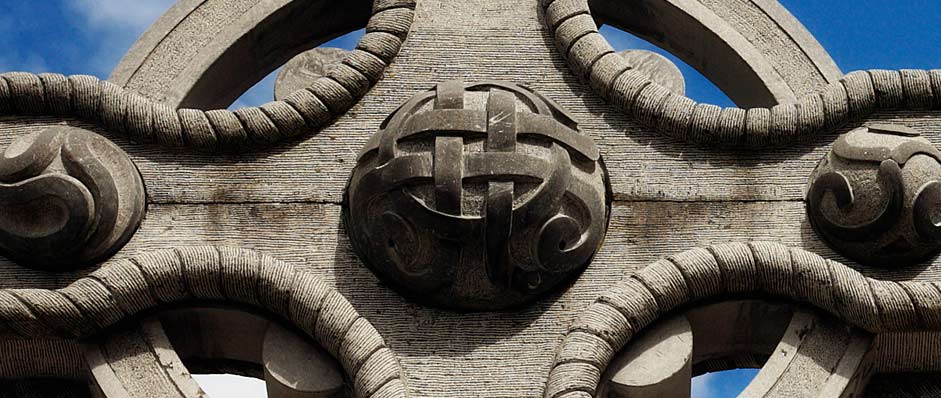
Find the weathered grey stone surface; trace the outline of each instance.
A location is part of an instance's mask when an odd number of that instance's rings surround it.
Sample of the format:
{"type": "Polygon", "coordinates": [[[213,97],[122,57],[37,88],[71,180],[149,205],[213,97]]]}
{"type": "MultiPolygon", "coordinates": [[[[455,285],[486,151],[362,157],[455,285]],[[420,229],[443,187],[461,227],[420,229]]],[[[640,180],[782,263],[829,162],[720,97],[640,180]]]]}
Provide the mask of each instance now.
{"type": "Polygon", "coordinates": [[[664,56],[651,51],[641,50],[625,50],[618,53],[625,59],[632,69],[637,70],[650,77],[652,81],[666,88],[675,94],[685,96],[685,80],[679,68],[670,60],[664,56]]]}
{"type": "MultiPolygon", "coordinates": [[[[180,2],[146,34],[117,69],[112,80],[143,95],[124,98],[115,85],[59,76],[4,75],[0,82],[0,144],[7,146],[21,136],[65,122],[112,138],[138,166],[149,191],[149,214],[128,245],[100,269],[61,273],[39,272],[0,259],[0,289],[64,289],[59,293],[0,290],[0,333],[6,334],[51,333],[51,340],[86,333],[107,336],[106,326],[138,311],[185,303],[237,303],[300,329],[338,359],[355,392],[369,396],[589,397],[612,356],[630,342],[630,335],[674,308],[722,298],[729,293],[805,303],[876,335],[875,342],[885,372],[941,372],[937,334],[910,331],[941,328],[935,283],[941,276],[935,259],[900,268],[876,268],[849,262],[819,240],[807,219],[803,202],[807,178],[837,136],[869,122],[887,122],[910,126],[938,146],[941,73],[934,71],[869,71],[843,76],[813,38],[776,1],[643,1],[630,4],[614,1],[418,0],[413,11],[394,0],[374,2],[388,17],[372,24],[354,59],[343,63],[367,79],[337,73],[280,103],[237,113],[178,111],[142,100],[207,109],[229,104],[240,92],[295,55],[337,35],[366,25],[370,2],[189,0],[180,2]],[[381,282],[356,257],[342,225],[340,203],[358,153],[390,113],[410,97],[448,79],[508,81],[525,84],[559,103],[597,144],[608,168],[613,201],[607,240],[583,274],[566,289],[515,311],[464,314],[434,309],[409,302],[381,282]],[[595,31],[598,21],[637,31],[701,70],[743,106],[781,106],[754,109],[720,108],[696,103],[623,68],[624,62],[595,31]],[[131,109],[182,123],[162,130],[201,139],[221,131],[249,152],[205,154],[191,148],[218,149],[217,141],[187,140],[187,148],[166,148],[135,132],[155,132],[152,126],[119,126],[115,117],[131,109]],[[84,87],[109,100],[110,122],[94,114],[99,104],[36,101],[36,94],[63,87],[84,87]],[[196,245],[238,246],[272,255],[285,263],[246,251],[224,258],[196,245]],[[753,240],[773,241],[799,250],[777,245],[720,245],[753,240]],[[710,146],[721,142],[751,146],[747,151],[710,146]],[[292,287],[274,286],[296,274],[304,278],[292,287]],[[300,298],[300,308],[286,308],[285,295],[300,298]],[[651,282],[641,290],[636,274],[651,282]]],[[[0,365],[16,379],[52,367],[63,377],[81,378],[71,354],[56,363],[18,351],[19,366],[0,365]]],[[[25,349],[39,353],[52,351],[45,345],[25,349]]]]}
{"type": "Polygon", "coordinates": [[[623,351],[612,361],[603,377],[603,383],[607,383],[607,390],[598,394],[603,397],[624,398],[640,396],[661,396],[680,397],[689,396],[691,387],[693,352],[693,332],[689,322],[685,316],[681,315],[673,318],[665,319],[659,324],[649,330],[629,348],[623,351]]]}
{"type": "Polygon", "coordinates": [[[90,375],[93,395],[97,398],[128,396],[177,397],[181,398],[206,396],[196,382],[189,374],[167,338],[159,321],[149,320],[142,323],[114,331],[100,342],[90,344],[86,347],[85,356],[90,375]]]}
{"type": "Polygon", "coordinates": [[[275,82],[274,99],[283,100],[295,92],[306,88],[335,68],[349,54],[346,50],[327,47],[318,47],[299,54],[286,63],[279,73],[275,82]]]}
{"type": "Polygon", "coordinates": [[[835,397],[856,396],[861,393],[872,371],[871,362],[874,358],[869,353],[874,336],[823,316],[799,310],[794,315],[780,342],[755,378],[740,395],[748,397],[776,397],[819,396],[835,397]]]}
{"type": "Polygon", "coordinates": [[[313,398],[340,397],[348,395],[349,391],[344,384],[343,376],[337,363],[321,348],[310,343],[294,333],[276,324],[271,324],[265,334],[263,346],[263,357],[268,398],[313,398]]]}

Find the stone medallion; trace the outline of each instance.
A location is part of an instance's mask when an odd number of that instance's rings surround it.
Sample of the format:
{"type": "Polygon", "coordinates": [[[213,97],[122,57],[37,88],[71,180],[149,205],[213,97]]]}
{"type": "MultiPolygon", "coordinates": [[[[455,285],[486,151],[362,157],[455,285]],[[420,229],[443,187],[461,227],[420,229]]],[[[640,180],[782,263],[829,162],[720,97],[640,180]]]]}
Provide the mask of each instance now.
{"type": "Polygon", "coordinates": [[[941,229],[936,223],[938,209],[941,204],[941,152],[915,131],[907,127],[894,125],[874,125],[854,130],[842,136],[834,144],[832,150],[813,171],[807,196],[807,210],[811,223],[818,235],[834,249],[847,257],[866,265],[893,267],[908,265],[924,259],[941,249],[941,229]]]}
{"type": "Polygon", "coordinates": [[[499,309],[531,301],[579,273],[586,266],[603,241],[607,220],[606,178],[598,149],[590,138],[579,133],[575,122],[555,103],[523,86],[499,82],[470,83],[449,80],[413,97],[387,119],[360,154],[347,191],[346,228],[361,259],[387,283],[406,296],[435,306],[467,310],[499,309]]]}
{"type": "Polygon", "coordinates": [[[0,157],[0,251],[23,265],[53,271],[71,270],[90,265],[113,254],[127,243],[140,225],[146,209],[146,194],[142,179],[136,167],[122,150],[104,137],[86,130],[70,127],[54,127],[41,132],[22,137],[5,150],[0,157]]]}

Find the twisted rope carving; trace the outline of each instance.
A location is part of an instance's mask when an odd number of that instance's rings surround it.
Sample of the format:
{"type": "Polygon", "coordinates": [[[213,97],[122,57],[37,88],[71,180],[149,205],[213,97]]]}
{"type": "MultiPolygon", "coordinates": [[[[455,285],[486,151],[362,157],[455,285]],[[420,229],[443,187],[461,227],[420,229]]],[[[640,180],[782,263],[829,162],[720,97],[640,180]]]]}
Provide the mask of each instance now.
{"type": "Polygon", "coordinates": [[[896,331],[941,330],[941,287],[938,282],[899,282],[870,279],[842,264],[803,250],[766,242],[725,244],[691,250],[662,259],[625,278],[594,301],[569,328],[551,370],[545,392],[547,398],[586,398],[594,395],[601,376],[615,353],[619,352],[641,330],[668,312],[680,306],[705,299],[734,294],[767,295],[809,304],[834,315],[853,325],[874,333],[896,331]]]}
{"type": "Polygon", "coordinates": [[[313,275],[266,255],[249,250],[224,247],[194,247],[151,252],[132,259],[112,260],[96,271],[64,288],[56,290],[18,289],[0,290],[0,338],[40,339],[45,338],[75,339],[92,336],[119,322],[142,312],[178,303],[222,302],[245,305],[278,316],[294,325],[312,338],[339,361],[347,373],[359,397],[408,397],[405,377],[395,355],[372,325],[355,310],[342,294],[313,275]]]}
{"type": "Polygon", "coordinates": [[[232,148],[256,148],[271,145],[323,127],[353,106],[380,78],[399,50],[409,31],[414,15],[415,0],[376,0],[363,37],[344,61],[305,89],[297,91],[283,100],[270,102],[259,107],[242,108],[235,111],[219,110],[174,109],[169,106],[151,101],[136,93],[95,77],[86,75],[36,74],[17,72],[0,74],[0,115],[40,115],[70,117],[98,125],[112,132],[123,133],[136,142],[153,142],[172,147],[184,146],[210,151],[232,148]]]}
{"type": "Polygon", "coordinates": [[[633,70],[626,60],[616,52],[599,32],[597,24],[591,14],[587,0],[541,0],[545,13],[546,25],[555,36],[558,49],[567,60],[574,74],[581,79],[589,81],[595,92],[643,124],[669,137],[702,144],[761,148],[825,134],[845,123],[865,117],[878,110],[941,110],[941,70],[874,70],[853,72],[815,93],[804,96],[795,103],[780,104],[773,107],[744,109],[700,103],[683,95],[678,95],[653,81],[640,71],[633,70]]]}

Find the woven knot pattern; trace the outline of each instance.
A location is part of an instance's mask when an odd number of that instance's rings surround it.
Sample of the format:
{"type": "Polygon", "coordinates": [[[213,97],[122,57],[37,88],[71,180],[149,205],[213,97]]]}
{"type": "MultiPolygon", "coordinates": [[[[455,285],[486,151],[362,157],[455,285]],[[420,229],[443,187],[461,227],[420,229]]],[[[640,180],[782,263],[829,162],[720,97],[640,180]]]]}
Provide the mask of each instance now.
{"type": "MultiPolygon", "coordinates": [[[[351,232],[366,262],[385,271],[390,264],[401,284],[412,284],[416,278],[429,290],[453,286],[455,269],[444,269],[450,263],[478,263],[486,275],[466,276],[469,280],[483,276],[495,286],[526,292],[538,291],[554,284],[556,279],[585,265],[600,244],[606,221],[605,194],[599,150],[589,137],[579,134],[576,123],[554,102],[523,86],[499,82],[466,83],[448,80],[429,91],[416,95],[390,116],[362,152],[350,186],[351,232]],[[441,242],[452,242],[462,247],[454,251],[441,242]]],[[[458,274],[475,274],[471,269],[457,270],[458,274]]]]}

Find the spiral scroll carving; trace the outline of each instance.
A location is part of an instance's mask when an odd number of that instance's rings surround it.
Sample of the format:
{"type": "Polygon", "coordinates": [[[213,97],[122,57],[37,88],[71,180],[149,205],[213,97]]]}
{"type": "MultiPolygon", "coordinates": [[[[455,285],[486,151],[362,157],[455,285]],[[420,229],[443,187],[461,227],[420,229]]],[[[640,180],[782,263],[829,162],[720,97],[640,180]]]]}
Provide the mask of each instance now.
{"type": "Polygon", "coordinates": [[[855,130],[839,138],[835,143],[832,151],[820,163],[812,176],[807,196],[807,211],[813,227],[826,242],[846,256],[862,263],[873,265],[906,265],[919,261],[941,249],[941,228],[933,221],[941,203],[941,152],[912,130],[901,126],[885,125],[874,125],[855,130]]]}
{"type": "Polygon", "coordinates": [[[578,134],[576,125],[556,104],[523,86],[498,82],[470,83],[449,81],[414,97],[390,116],[362,153],[349,185],[347,229],[361,258],[384,279],[405,294],[436,305],[466,309],[501,308],[529,300],[555,286],[585,266],[600,245],[607,222],[606,193],[599,151],[590,138],[578,134]]]}
{"type": "Polygon", "coordinates": [[[22,138],[12,144],[0,157],[0,250],[4,255],[29,266],[49,270],[68,270],[78,266],[87,266],[116,252],[130,239],[139,226],[146,209],[146,195],[142,179],[136,167],[123,151],[105,138],[82,129],[69,127],[55,127],[22,138]]]}

